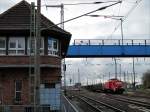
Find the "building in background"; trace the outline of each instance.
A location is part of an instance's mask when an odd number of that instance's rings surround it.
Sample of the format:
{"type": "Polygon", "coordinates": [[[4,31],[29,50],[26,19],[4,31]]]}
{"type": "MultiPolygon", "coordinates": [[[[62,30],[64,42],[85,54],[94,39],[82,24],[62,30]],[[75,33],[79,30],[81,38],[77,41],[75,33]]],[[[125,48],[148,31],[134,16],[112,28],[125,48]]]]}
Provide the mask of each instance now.
{"type": "MultiPolygon", "coordinates": [[[[31,112],[30,94],[29,73],[29,68],[33,66],[30,64],[30,57],[29,52],[30,48],[29,41],[30,36],[31,12],[31,5],[23,0],[0,15],[0,105],[1,105],[0,109],[9,112],[31,112]]],[[[40,104],[48,106],[48,111],[43,112],[49,112],[49,110],[60,110],[60,97],[61,75],[61,61],[63,57],[65,57],[69,44],[71,36],[70,32],[67,32],[56,26],[46,30],[47,27],[54,25],[51,21],[46,18],[45,16],[41,15],[41,28],[45,28],[45,29],[41,31],[40,46],[40,67],[41,75],[40,98],[40,104]]]]}

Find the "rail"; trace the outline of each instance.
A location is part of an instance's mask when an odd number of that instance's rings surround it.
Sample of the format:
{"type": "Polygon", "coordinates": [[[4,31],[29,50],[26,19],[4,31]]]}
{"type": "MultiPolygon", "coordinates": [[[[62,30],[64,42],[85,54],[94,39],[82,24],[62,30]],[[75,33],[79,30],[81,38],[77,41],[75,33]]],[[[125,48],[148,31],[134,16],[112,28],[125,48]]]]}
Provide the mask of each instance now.
{"type": "Polygon", "coordinates": [[[83,98],[78,97],[78,99],[82,100],[84,102],[91,107],[93,108],[91,109],[93,109],[97,112],[104,112],[104,111],[98,108],[99,107],[94,104],[88,102],[90,101],[87,101],[83,98]]]}
{"type": "Polygon", "coordinates": [[[83,97],[87,99],[95,102],[105,106],[112,109],[113,110],[117,112],[125,112],[125,111],[118,108],[110,105],[106,103],[93,99],[93,98],[81,95],[83,97]]]}
{"type": "Polygon", "coordinates": [[[67,96],[62,95],[62,104],[61,111],[64,112],[79,112],[75,107],[66,97],[67,96]]]}
{"type": "MultiPolygon", "coordinates": [[[[106,39],[108,40],[104,39],[75,39],[73,43],[73,45],[122,45],[122,41],[119,39],[106,39]]],[[[150,39],[124,39],[123,41],[123,45],[150,45],[150,39]]]]}
{"type": "Polygon", "coordinates": [[[114,96],[110,95],[109,96],[109,100],[110,98],[110,96],[111,96],[111,99],[117,100],[120,101],[129,103],[141,106],[145,107],[150,109],[150,103],[146,102],[144,102],[136,100],[130,98],[126,98],[118,96],[114,96]]]}

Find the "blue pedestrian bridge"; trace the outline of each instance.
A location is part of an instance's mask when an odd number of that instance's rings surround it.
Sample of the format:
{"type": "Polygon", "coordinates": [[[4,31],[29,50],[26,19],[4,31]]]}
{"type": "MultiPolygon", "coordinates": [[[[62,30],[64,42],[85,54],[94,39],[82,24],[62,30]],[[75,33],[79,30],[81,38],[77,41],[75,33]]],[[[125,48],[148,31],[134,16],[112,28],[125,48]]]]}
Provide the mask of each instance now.
{"type": "Polygon", "coordinates": [[[94,40],[88,39],[76,39],[75,41],[74,39],[73,45],[70,45],[67,54],[66,58],[76,58],[93,57],[150,57],[150,39],[145,39],[147,40],[141,39],[135,40],[129,39],[123,40],[123,43],[121,40],[115,39],[106,40],[92,39],[94,40]]]}

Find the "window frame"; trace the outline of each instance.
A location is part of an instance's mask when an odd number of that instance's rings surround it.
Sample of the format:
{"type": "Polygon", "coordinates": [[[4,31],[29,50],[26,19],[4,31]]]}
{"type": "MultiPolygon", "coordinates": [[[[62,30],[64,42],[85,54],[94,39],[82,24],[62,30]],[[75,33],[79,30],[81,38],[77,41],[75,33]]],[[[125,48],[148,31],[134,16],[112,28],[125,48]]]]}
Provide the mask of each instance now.
{"type": "MultiPolygon", "coordinates": [[[[42,47],[40,47],[40,55],[44,55],[44,37],[39,38],[41,39],[40,43],[42,40],[42,47]],[[42,51],[42,52],[41,53],[41,51],[42,51]]],[[[30,39],[30,36],[27,40],[27,54],[30,55],[30,41],[29,43],[30,39]]],[[[31,53],[32,56],[34,53],[31,53]]],[[[36,43],[35,42],[35,44],[36,44],[36,43]]]]}
{"type": "Polygon", "coordinates": [[[59,53],[59,40],[51,37],[49,35],[48,40],[48,55],[51,56],[59,56],[58,51],[59,53]],[[54,48],[54,44],[55,40],[57,44],[57,49],[54,48]],[[49,48],[49,40],[51,40],[51,48],[49,48]],[[49,53],[50,52],[52,53],[49,53]],[[55,55],[55,53],[56,53],[56,54],[55,55]]]}
{"type": "Polygon", "coordinates": [[[9,38],[8,47],[8,55],[25,55],[25,37],[11,37],[9,38]],[[15,48],[12,48],[10,47],[11,39],[13,40],[14,38],[15,42],[15,48]],[[23,47],[21,48],[18,47],[19,43],[19,39],[22,39],[23,41],[23,47]],[[16,51],[13,53],[9,52],[11,51],[16,51]],[[19,53],[19,51],[23,51],[23,53],[19,53]]]}
{"type": "Polygon", "coordinates": [[[3,51],[5,52],[3,53],[0,52],[0,55],[6,55],[6,37],[0,37],[0,39],[4,40],[5,42],[5,47],[4,48],[0,48],[0,51],[4,52],[3,51]]]}
{"type": "Polygon", "coordinates": [[[22,98],[21,95],[22,97],[22,80],[15,80],[15,102],[18,102],[16,103],[21,102],[22,98]],[[20,90],[17,90],[17,82],[20,82],[21,86],[20,84],[20,90]],[[17,98],[17,93],[21,94],[20,95],[20,99],[18,101],[17,98]]]}

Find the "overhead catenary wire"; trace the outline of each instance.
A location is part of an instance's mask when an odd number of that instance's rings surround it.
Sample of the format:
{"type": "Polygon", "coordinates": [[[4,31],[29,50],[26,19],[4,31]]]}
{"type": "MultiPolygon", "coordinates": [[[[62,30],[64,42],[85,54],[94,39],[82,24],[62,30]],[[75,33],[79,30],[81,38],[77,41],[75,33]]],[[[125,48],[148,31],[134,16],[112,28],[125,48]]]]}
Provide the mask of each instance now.
{"type": "Polygon", "coordinates": [[[15,4],[14,0],[8,0],[13,4],[15,4]]]}
{"type": "MultiPolygon", "coordinates": [[[[122,3],[121,3],[118,10],[118,17],[120,15],[122,3]]],[[[122,1],[123,0],[121,0],[121,1],[122,1]]]]}
{"type": "MultiPolygon", "coordinates": [[[[138,5],[142,0],[138,0],[134,3],[136,4],[129,10],[130,11],[126,14],[127,15],[122,18],[122,22],[124,22],[132,12],[138,5]]],[[[121,23],[117,24],[117,25],[114,29],[112,33],[111,32],[110,36],[107,37],[107,39],[112,38],[112,36],[119,27],[120,27],[121,23]]]]}
{"type": "Polygon", "coordinates": [[[89,4],[96,4],[107,3],[118,2],[122,0],[113,0],[111,1],[100,1],[90,2],[86,2],[74,3],[62,3],[65,5],[83,5],[86,4],[84,5],[89,4]]]}
{"type": "Polygon", "coordinates": [[[46,0],[44,0],[44,4],[46,7],[46,0]]]}
{"type": "Polygon", "coordinates": [[[104,6],[95,10],[89,12],[76,17],[72,18],[60,23],[53,25],[50,26],[46,28],[42,28],[41,30],[49,29],[59,25],[62,24],[66,23],[73,20],[77,19],[90,14],[98,11],[103,10],[107,8],[115,5],[121,3],[121,1],[119,1],[110,5],[104,6]]]}
{"type": "MultiPolygon", "coordinates": [[[[106,2],[102,1],[96,1],[98,2],[94,2],[84,3],[80,3],[68,4],[63,4],[66,5],[76,5],[89,4],[99,4],[106,3],[115,2],[119,2],[117,1],[104,1],[106,2]]],[[[119,1],[120,1],[121,0],[119,0],[119,1]]]]}
{"type": "MultiPolygon", "coordinates": [[[[63,5],[72,5],[70,6],[75,5],[86,5],[90,4],[88,5],[93,4],[98,4],[109,3],[116,2],[120,2],[122,0],[117,0],[119,1],[104,1],[106,2],[102,1],[90,2],[76,3],[63,3],[63,5]]],[[[47,7],[60,7],[60,5],[45,5],[47,9],[47,7]]],[[[42,6],[44,6],[43,4],[42,6]]]]}

